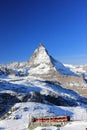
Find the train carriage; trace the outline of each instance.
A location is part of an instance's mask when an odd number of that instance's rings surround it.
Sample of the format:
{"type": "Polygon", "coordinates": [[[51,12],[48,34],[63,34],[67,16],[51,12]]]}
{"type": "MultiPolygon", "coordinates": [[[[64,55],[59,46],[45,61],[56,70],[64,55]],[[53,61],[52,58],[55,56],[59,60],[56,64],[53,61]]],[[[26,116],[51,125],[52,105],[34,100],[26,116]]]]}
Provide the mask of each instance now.
{"type": "Polygon", "coordinates": [[[58,126],[56,127],[61,126],[59,127],[66,125],[70,120],[70,116],[60,116],[56,117],[48,117],[44,118],[46,117],[40,118],[32,118],[30,119],[29,130],[32,130],[38,126],[44,126],[42,127],[51,126],[49,125],[54,126],[58,126]]]}

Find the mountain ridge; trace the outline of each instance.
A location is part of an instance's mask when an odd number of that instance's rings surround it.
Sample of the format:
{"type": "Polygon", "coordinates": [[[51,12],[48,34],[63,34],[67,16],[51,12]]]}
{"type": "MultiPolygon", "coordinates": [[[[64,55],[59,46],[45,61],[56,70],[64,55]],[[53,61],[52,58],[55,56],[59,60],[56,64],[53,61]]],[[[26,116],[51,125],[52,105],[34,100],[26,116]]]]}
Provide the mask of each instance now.
{"type": "Polygon", "coordinates": [[[64,116],[70,116],[71,121],[72,120],[78,120],[83,118],[81,117],[77,117],[77,113],[83,115],[82,111],[83,113],[84,111],[84,119],[87,119],[87,77],[86,66],[84,71],[84,66],[75,66],[65,65],[58,61],[54,59],[42,45],[41,45],[36,49],[31,57],[29,61],[18,63],[19,62],[14,62],[9,64],[1,65],[0,68],[0,120],[3,120],[0,122],[0,126],[5,126],[2,128],[9,129],[7,130],[12,129],[14,128],[19,130],[25,129],[25,126],[29,129],[28,126],[29,126],[30,116],[37,117],[43,117],[64,116]],[[18,127],[22,125],[21,129],[18,127]],[[24,122],[26,125],[23,127],[24,122]],[[13,126],[14,123],[17,124],[13,126]],[[79,113],[79,109],[81,110],[79,113]],[[8,125],[9,122],[9,127],[8,125]]]}
{"type": "Polygon", "coordinates": [[[3,75],[7,76],[12,75],[20,77],[32,76],[38,79],[41,79],[54,82],[58,84],[61,84],[62,87],[74,90],[78,92],[84,96],[84,95],[87,96],[83,93],[87,92],[87,75],[86,66],[81,67],[83,66],[78,67],[75,66],[65,65],[60,62],[56,60],[50,55],[46,49],[43,44],[40,44],[39,46],[34,52],[28,61],[19,63],[18,62],[14,62],[10,64],[5,65],[1,65],[0,68],[0,78],[3,75]],[[80,92],[83,91],[85,92],[80,92]],[[83,88],[85,89],[82,89],[83,88]]]}

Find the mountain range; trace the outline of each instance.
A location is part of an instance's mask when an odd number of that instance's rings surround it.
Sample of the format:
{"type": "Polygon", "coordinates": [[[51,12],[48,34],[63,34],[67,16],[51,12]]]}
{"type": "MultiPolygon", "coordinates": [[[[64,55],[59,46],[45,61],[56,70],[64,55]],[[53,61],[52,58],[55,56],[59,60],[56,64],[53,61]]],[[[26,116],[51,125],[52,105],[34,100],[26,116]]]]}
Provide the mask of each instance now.
{"type": "MultiPolygon", "coordinates": [[[[6,122],[11,125],[11,121],[13,125],[18,122],[14,121],[16,119],[21,119],[18,123],[19,125],[21,120],[22,121],[24,122],[27,118],[27,127],[29,122],[28,123],[29,118],[30,117],[23,113],[25,113],[26,112],[33,115],[35,117],[39,115],[40,114],[44,116],[48,116],[63,115],[67,113],[69,114],[71,118],[73,121],[73,116],[75,112],[71,112],[73,108],[73,111],[77,110],[76,107],[80,109],[81,106],[81,110],[82,112],[85,107],[84,112],[86,117],[87,114],[85,109],[87,108],[87,65],[74,65],[64,64],[52,57],[48,52],[44,46],[44,45],[40,44],[39,46],[34,52],[28,61],[19,63],[18,62],[14,62],[7,64],[1,64],[0,67],[0,120],[2,120],[6,122]],[[69,107],[69,111],[67,110],[69,107]]],[[[8,128],[7,125],[2,125],[5,123],[1,123],[0,125],[5,126],[7,130],[9,130],[9,126],[8,128]]],[[[21,130],[19,127],[15,129],[21,130]]],[[[22,124],[22,130],[23,128],[23,122],[22,124]]],[[[12,124],[11,128],[14,128],[12,124]]]]}
{"type": "Polygon", "coordinates": [[[41,44],[40,44],[38,48],[35,50],[33,54],[27,62],[20,62],[22,63],[15,62],[7,64],[1,65],[0,66],[0,95],[2,112],[3,112],[5,108],[6,110],[8,109],[3,106],[10,104],[14,104],[16,102],[23,102],[32,101],[44,103],[59,105],[68,106],[76,106],[82,103],[85,104],[87,104],[87,98],[86,100],[87,94],[87,68],[86,64],[84,67],[83,65],[79,66],[75,66],[66,64],[62,64],[62,63],[56,60],[50,55],[49,54],[45,47],[41,44]]]}
{"type": "Polygon", "coordinates": [[[49,54],[45,47],[41,44],[39,46],[34,52],[30,58],[27,62],[23,62],[19,63],[17,62],[13,62],[8,64],[2,65],[0,65],[0,76],[11,76],[22,77],[31,76],[36,78],[39,79],[39,78],[44,80],[45,81],[55,82],[53,83],[57,85],[59,84],[64,88],[66,88],[74,90],[84,96],[87,97],[87,65],[79,65],[75,66],[73,65],[63,64],[59,61],[56,60],[50,55],[49,54]]]}

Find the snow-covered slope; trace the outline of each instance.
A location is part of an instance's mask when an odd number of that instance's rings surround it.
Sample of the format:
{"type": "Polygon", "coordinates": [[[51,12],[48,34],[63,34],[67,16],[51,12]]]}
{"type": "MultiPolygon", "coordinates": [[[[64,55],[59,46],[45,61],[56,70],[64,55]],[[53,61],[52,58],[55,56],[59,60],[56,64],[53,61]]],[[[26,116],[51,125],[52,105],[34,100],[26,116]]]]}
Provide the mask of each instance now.
{"type": "Polygon", "coordinates": [[[70,122],[70,123],[63,127],[58,128],[53,126],[47,127],[44,128],[39,126],[40,127],[35,128],[35,130],[44,130],[42,129],[51,130],[69,130],[69,129],[73,130],[75,129],[82,130],[86,128],[87,128],[87,112],[86,110],[87,108],[75,107],[64,107],[45,105],[43,103],[43,105],[39,103],[35,103],[29,102],[31,103],[20,103],[16,104],[13,108],[14,108],[14,110],[11,115],[4,120],[0,121],[0,130],[12,130],[10,129],[15,130],[28,130],[28,127],[30,119],[32,116],[37,117],[43,116],[44,117],[53,116],[57,115],[56,116],[64,115],[63,116],[67,114],[67,115],[71,117],[72,120],[76,119],[75,120],[75,121],[70,122]]]}
{"type": "MultiPolygon", "coordinates": [[[[55,82],[58,84],[59,82],[61,85],[62,86],[68,88],[70,87],[71,89],[75,88],[76,92],[78,87],[79,89],[83,88],[87,89],[87,79],[86,66],[84,70],[84,66],[79,66],[65,65],[64,63],[64,65],[60,62],[56,60],[51,56],[49,54],[45,47],[41,44],[40,45],[37,49],[36,49],[28,62],[20,62],[22,63],[14,62],[9,64],[1,65],[0,66],[0,77],[9,76],[9,77],[13,76],[20,77],[25,77],[32,76],[38,79],[40,78],[44,80],[55,82]]],[[[80,94],[86,95],[84,93],[84,92],[80,94]]]]}
{"type": "MultiPolygon", "coordinates": [[[[77,93],[72,90],[67,89],[63,88],[59,85],[57,85],[54,83],[50,81],[46,81],[42,79],[38,79],[32,76],[20,77],[15,76],[11,77],[13,76],[5,78],[0,78],[0,93],[7,93],[15,95],[19,100],[21,97],[21,100],[26,96],[30,95],[30,92],[39,92],[35,94],[38,95],[36,94],[40,93],[40,99],[42,95],[46,101],[46,102],[59,105],[61,104],[66,106],[69,105],[73,106],[74,105],[78,105],[81,103],[79,102],[86,103],[87,103],[87,99],[86,101],[85,98],[82,97],[77,93]],[[54,102],[51,101],[51,98],[55,99],[54,100],[54,102]],[[47,96],[50,96],[50,98],[49,100],[47,96]],[[55,101],[56,99],[56,103],[55,101]]],[[[46,103],[45,102],[44,99],[42,102],[46,103]]]]}
{"type": "MultiPolygon", "coordinates": [[[[71,120],[87,120],[87,99],[81,96],[77,91],[77,89],[86,91],[87,85],[87,73],[86,66],[80,66],[64,65],[60,62],[56,60],[51,56],[49,54],[43,45],[41,44],[35,51],[28,62],[20,62],[22,63],[15,62],[3,65],[0,65],[0,115],[1,119],[5,119],[0,121],[0,130],[26,130],[28,129],[29,121],[29,117],[32,116],[54,116],[69,115],[71,119],[71,120]],[[76,89],[72,90],[71,91],[71,87],[76,89]]],[[[46,129],[50,130],[68,130],[68,128],[72,130],[76,128],[81,123],[77,122],[76,123],[72,123],[64,127],[59,128],[55,127],[50,127],[46,129]]],[[[80,129],[84,128],[87,124],[83,121],[83,127],[80,129]]],[[[42,128],[37,128],[38,130],[42,128]]]]}
{"type": "Polygon", "coordinates": [[[64,66],[68,68],[73,72],[77,74],[81,74],[85,73],[85,75],[87,71],[83,68],[87,65],[76,65],[64,64],[64,66]]]}
{"type": "Polygon", "coordinates": [[[84,76],[83,77],[87,82],[87,65],[76,65],[64,64],[65,67],[69,69],[74,73],[78,75],[84,76]]]}

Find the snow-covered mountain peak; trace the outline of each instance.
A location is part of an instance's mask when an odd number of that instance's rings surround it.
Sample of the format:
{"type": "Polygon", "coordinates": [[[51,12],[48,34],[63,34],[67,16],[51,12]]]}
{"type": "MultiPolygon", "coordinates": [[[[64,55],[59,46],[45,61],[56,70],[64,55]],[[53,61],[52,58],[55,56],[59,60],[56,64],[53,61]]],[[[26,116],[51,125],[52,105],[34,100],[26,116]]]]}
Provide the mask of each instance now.
{"type": "Polygon", "coordinates": [[[45,46],[41,43],[40,42],[38,49],[42,49],[46,50],[45,46]]]}
{"type": "Polygon", "coordinates": [[[50,55],[46,49],[43,44],[40,44],[39,46],[34,52],[29,61],[30,71],[30,73],[37,74],[46,74],[51,73],[56,71],[58,73],[72,75],[73,73],[68,69],[60,62],[56,60],[51,56],[50,55]]]}
{"type": "Polygon", "coordinates": [[[9,130],[13,129],[18,130],[28,130],[29,123],[30,119],[29,117],[44,117],[65,116],[63,115],[70,116],[71,121],[72,120],[78,120],[83,119],[87,120],[87,99],[81,96],[80,95],[80,94],[86,97],[87,97],[87,65],[83,66],[75,66],[63,64],[60,62],[56,60],[51,56],[49,54],[45,47],[41,44],[39,46],[34,52],[29,61],[25,62],[20,62],[22,63],[15,62],[4,65],[0,65],[0,117],[0,130],[3,129],[9,130]]]}
{"type": "Polygon", "coordinates": [[[64,74],[68,74],[66,73],[70,74],[70,72],[66,70],[68,69],[60,62],[56,60],[50,55],[46,49],[43,44],[40,44],[39,46],[34,52],[29,61],[30,71],[30,75],[31,73],[36,74],[47,74],[55,72],[64,74]]]}
{"type": "Polygon", "coordinates": [[[45,47],[41,44],[40,44],[38,48],[35,50],[33,54],[30,58],[29,63],[28,61],[30,68],[30,73],[39,74],[44,74],[48,73],[51,69],[55,69],[53,67],[52,61],[51,63],[51,58],[48,52],[45,47]]]}
{"type": "Polygon", "coordinates": [[[47,51],[43,45],[41,43],[39,46],[34,52],[29,61],[30,65],[31,65],[33,61],[33,64],[38,64],[45,63],[49,63],[50,61],[50,57],[47,51]]]}

